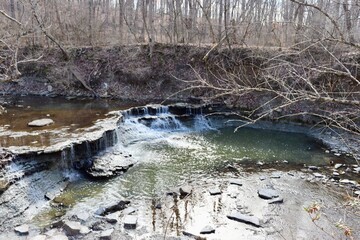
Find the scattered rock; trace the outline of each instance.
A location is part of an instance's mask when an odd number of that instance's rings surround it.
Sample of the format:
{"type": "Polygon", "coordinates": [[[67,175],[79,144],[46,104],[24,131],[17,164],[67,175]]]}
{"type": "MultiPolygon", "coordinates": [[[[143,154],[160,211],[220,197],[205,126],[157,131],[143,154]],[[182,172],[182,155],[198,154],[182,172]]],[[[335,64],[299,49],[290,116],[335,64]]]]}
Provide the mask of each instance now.
{"type": "Polygon", "coordinates": [[[356,191],[354,193],[355,196],[360,196],[360,190],[356,191]]]}
{"type": "Polygon", "coordinates": [[[313,173],[313,175],[317,178],[322,178],[325,176],[319,173],[313,173]]]}
{"type": "Polygon", "coordinates": [[[228,215],[227,216],[229,219],[241,222],[252,225],[256,227],[260,227],[260,221],[257,217],[253,216],[250,216],[242,214],[239,212],[237,212],[235,211],[228,215]]]}
{"type": "Polygon", "coordinates": [[[40,119],[29,122],[28,125],[30,127],[41,127],[50,125],[54,123],[54,121],[52,119],[48,118],[43,118],[45,119],[40,119]]]}
{"type": "Polygon", "coordinates": [[[215,187],[209,190],[210,195],[213,195],[211,196],[215,195],[219,195],[223,192],[217,187],[215,187]]]}
{"type": "Polygon", "coordinates": [[[241,180],[235,179],[231,179],[229,182],[230,184],[235,185],[242,186],[242,184],[241,180]]]}
{"type": "Polygon", "coordinates": [[[14,228],[14,230],[17,234],[22,235],[28,235],[29,233],[29,226],[26,224],[25,224],[14,228]]]}
{"type": "Polygon", "coordinates": [[[110,240],[111,238],[111,236],[114,231],[114,229],[107,229],[109,230],[102,231],[100,235],[100,239],[103,240],[110,240]]]}
{"type": "Polygon", "coordinates": [[[339,153],[334,153],[334,155],[340,157],[342,155],[339,153]]]}
{"type": "Polygon", "coordinates": [[[319,167],[315,166],[309,166],[308,169],[314,171],[320,170],[319,169],[319,167]]]}
{"type": "Polygon", "coordinates": [[[354,173],[360,173],[360,167],[356,167],[355,169],[354,167],[354,173]]]}
{"type": "Polygon", "coordinates": [[[135,216],[130,215],[126,215],[123,220],[125,230],[126,229],[135,229],[137,224],[137,217],[135,216]]]}
{"type": "Polygon", "coordinates": [[[338,169],[344,165],[342,164],[335,164],[334,168],[337,169],[338,169]]]}
{"type": "Polygon", "coordinates": [[[134,213],[138,210],[137,209],[133,207],[129,207],[127,208],[123,211],[124,216],[125,215],[129,215],[134,213]]]}
{"type": "Polygon", "coordinates": [[[50,236],[52,237],[47,238],[47,240],[68,240],[68,237],[67,236],[62,234],[57,234],[59,235],[50,236]]]}
{"type": "Polygon", "coordinates": [[[260,189],[259,191],[258,189],[258,194],[260,198],[266,199],[270,199],[274,198],[279,197],[279,195],[276,190],[270,189],[260,189]]]}
{"type": "Polygon", "coordinates": [[[261,176],[258,178],[262,181],[266,180],[266,177],[265,176],[261,176]]]}
{"type": "Polygon", "coordinates": [[[180,194],[180,198],[183,198],[191,194],[192,192],[192,187],[190,186],[183,186],[182,188],[181,186],[179,190],[180,194]]]}
{"type": "Polygon", "coordinates": [[[340,176],[341,175],[337,172],[333,172],[333,176],[338,177],[336,176],[340,176]]]}
{"type": "Polygon", "coordinates": [[[268,204],[274,204],[283,203],[283,201],[284,201],[282,197],[278,197],[276,198],[275,198],[269,201],[268,204]]]}
{"type": "Polygon", "coordinates": [[[82,230],[82,225],[78,222],[66,220],[64,223],[63,228],[68,236],[74,236],[80,234],[81,228],[82,230]]]}
{"type": "Polygon", "coordinates": [[[94,213],[101,216],[104,216],[111,213],[115,213],[113,212],[124,210],[130,202],[131,201],[123,200],[118,201],[120,202],[109,204],[109,205],[105,207],[101,207],[94,213]]]}
{"type": "Polygon", "coordinates": [[[91,176],[97,178],[108,178],[123,174],[125,172],[131,167],[133,166],[135,162],[127,156],[121,155],[114,155],[111,153],[106,153],[103,155],[95,158],[92,163],[92,166],[85,171],[91,176]]]}
{"type": "Polygon", "coordinates": [[[87,227],[85,226],[81,226],[80,233],[81,234],[85,235],[89,233],[90,233],[91,230],[87,227]]]}
{"type": "Polygon", "coordinates": [[[349,184],[356,185],[357,183],[358,182],[347,179],[344,179],[340,180],[340,183],[345,184],[349,184]]]}
{"type": "Polygon", "coordinates": [[[275,179],[279,179],[281,177],[279,173],[273,173],[270,177],[270,178],[275,179]]]}
{"type": "Polygon", "coordinates": [[[77,213],[76,215],[75,215],[77,219],[78,219],[82,222],[86,222],[90,217],[90,214],[84,211],[84,212],[77,213]]]}
{"type": "Polygon", "coordinates": [[[215,233],[215,229],[213,227],[209,226],[205,226],[200,232],[200,234],[210,234],[215,233]]]}
{"type": "Polygon", "coordinates": [[[47,236],[45,235],[39,235],[35,236],[29,239],[32,240],[46,240],[47,238],[47,236]]]}
{"type": "Polygon", "coordinates": [[[117,212],[113,213],[112,213],[105,216],[105,220],[110,223],[113,224],[117,223],[119,218],[119,213],[117,212]]]}
{"type": "Polygon", "coordinates": [[[203,240],[203,238],[199,236],[188,231],[183,231],[183,233],[182,231],[183,235],[194,239],[203,240]]]}

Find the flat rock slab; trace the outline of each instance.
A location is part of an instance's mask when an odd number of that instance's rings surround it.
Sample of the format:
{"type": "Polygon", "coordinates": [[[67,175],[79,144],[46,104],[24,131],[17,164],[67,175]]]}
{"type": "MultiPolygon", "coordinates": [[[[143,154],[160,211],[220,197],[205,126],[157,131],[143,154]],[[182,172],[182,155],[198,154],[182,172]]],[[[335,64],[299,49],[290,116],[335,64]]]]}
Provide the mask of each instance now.
{"type": "Polygon", "coordinates": [[[62,234],[57,234],[59,235],[50,236],[52,237],[47,238],[47,240],[68,240],[68,237],[67,236],[62,234]]]}
{"type": "Polygon", "coordinates": [[[43,118],[45,119],[40,119],[29,122],[28,125],[30,127],[41,127],[50,125],[54,123],[54,121],[53,120],[48,118],[43,118]]]}
{"type": "Polygon", "coordinates": [[[320,169],[319,167],[315,166],[309,166],[308,168],[309,170],[316,171],[320,169]]]}
{"type": "Polygon", "coordinates": [[[279,195],[276,190],[270,189],[261,189],[259,190],[258,191],[258,195],[260,198],[267,199],[272,199],[280,196],[279,195]]]}
{"type": "Polygon", "coordinates": [[[135,229],[137,224],[137,217],[135,216],[130,215],[126,215],[123,220],[124,228],[127,229],[135,229]]]}
{"type": "Polygon", "coordinates": [[[256,227],[261,227],[260,222],[260,221],[257,217],[253,216],[250,216],[242,214],[239,212],[238,212],[235,211],[228,215],[227,216],[229,219],[241,222],[252,225],[256,227]]]}
{"type": "Polygon", "coordinates": [[[100,239],[103,240],[110,240],[112,235],[114,231],[114,229],[107,229],[109,230],[102,231],[100,235],[100,239]]]}
{"type": "Polygon", "coordinates": [[[110,214],[109,214],[105,216],[105,220],[110,223],[113,224],[117,223],[119,219],[119,212],[115,212],[110,214]]]}
{"type": "Polygon", "coordinates": [[[205,226],[200,232],[200,234],[210,234],[215,233],[215,229],[213,227],[209,226],[205,226]]]}
{"type": "Polygon", "coordinates": [[[213,187],[215,188],[209,189],[210,196],[211,194],[212,196],[215,195],[219,195],[223,192],[217,187],[213,187]]]}
{"type": "Polygon", "coordinates": [[[279,173],[274,173],[269,177],[273,179],[277,179],[281,178],[281,175],[279,173]]]}
{"type": "Polygon", "coordinates": [[[275,198],[269,201],[268,204],[279,204],[284,202],[283,198],[282,197],[279,197],[275,198]]]}
{"type": "Polygon", "coordinates": [[[15,232],[20,235],[28,235],[29,233],[29,226],[26,224],[22,225],[21,225],[15,228],[14,229],[15,232]]]}
{"type": "Polygon", "coordinates": [[[191,194],[192,192],[192,187],[190,186],[183,186],[179,188],[180,196],[182,198],[183,198],[191,194]]]}
{"type": "Polygon", "coordinates": [[[35,236],[29,239],[32,240],[46,240],[47,238],[47,236],[45,235],[39,235],[35,236]]]}
{"type": "Polygon", "coordinates": [[[108,178],[123,174],[125,172],[131,167],[134,165],[135,161],[128,156],[130,155],[114,155],[111,153],[107,153],[103,155],[98,157],[96,157],[93,161],[92,165],[86,172],[91,176],[97,178],[108,178]]]}
{"type": "Polygon", "coordinates": [[[123,211],[124,216],[125,215],[129,215],[134,213],[138,210],[137,209],[133,207],[129,207],[127,208],[123,211]]]}
{"type": "Polygon", "coordinates": [[[266,177],[265,176],[261,176],[258,178],[262,181],[266,180],[266,177]]]}
{"type": "Polygon", "coordinates": [[[101,207],[94,213],[101,216],[104,216],[108,214],[123,210],[127,207],[128,204],[130,204],[130,201],[125,200],[121,200],[119,201],[114,203],[110,203],[110,204],[104,207],[101,207]]]}
{"type": "Polygon", "coordinates": [[[322,178],[325,176],[319,173],[313,173],[313,175],[317,178],[322,178]]]}
{"type": "Polygon", "coordinates": [[[79,222],[71,221],[64,221],[64,223],[63,228],[68,236],[72,236],[80,234],[81,230],[82,230],[82,226],[79,222]]]}
{"type": "Polygon", "coordinates": [[[230,179],[229,183],[232,185],[235,185],[242,186],[242,181],[237,179],[230,179]]]}

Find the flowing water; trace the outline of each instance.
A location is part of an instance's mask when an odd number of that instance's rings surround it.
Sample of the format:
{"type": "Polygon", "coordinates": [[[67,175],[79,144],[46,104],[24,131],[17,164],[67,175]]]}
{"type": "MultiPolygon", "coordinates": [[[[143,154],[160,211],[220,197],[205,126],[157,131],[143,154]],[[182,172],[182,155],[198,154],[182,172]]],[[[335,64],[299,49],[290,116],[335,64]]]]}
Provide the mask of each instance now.
{"type": "MultiPolygon", "coordinates": [[[[196,115],[190,118],[180,119],[169,113],[167,108],[160,108],[155,116],[150,116],[145,110],[143,115],[137,116],[124,112],[125,118],[124,122],[120,124],[116,135],[118,143],[106,152],[129,152],[137,163],[124,174],[106,181],[96,181],[80,176],[58,197],[68,207],[68,210],[94,212],[102,204],[120,198],[135,199],[152,199],[175,187],[190,181],[195,182],[200,179],[221,178],[224,172],[228,171],[230,166],[236,166],[251,167],[253,172],[257,166],[265,164],[271,167],[281,167],[289,169],[298,169],[304,165],[328,165],[333,159],[332,155],[325,153],[323,146],[306,134],[269,130],[258,128],[242,128],[235,132],[235,126],[227,125],[229,119],[215,118],[208,118],[201,115],[196,115]]],[[[48,223],[57,215],[55,208],[48,208],[35,218],[40,225],[48,223]]]]}

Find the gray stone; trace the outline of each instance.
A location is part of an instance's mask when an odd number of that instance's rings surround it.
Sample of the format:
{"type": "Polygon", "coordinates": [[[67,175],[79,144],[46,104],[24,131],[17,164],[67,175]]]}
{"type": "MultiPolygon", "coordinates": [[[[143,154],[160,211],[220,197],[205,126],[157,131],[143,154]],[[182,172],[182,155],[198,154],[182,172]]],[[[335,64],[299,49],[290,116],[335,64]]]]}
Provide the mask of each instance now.
{"type": "Polygon", "coordinates": [[[230,214],[226,216],[230,219],[252,225],[256,227],[260,227],[260,221],[257,217],[253,216],[250,216],[242,214],[239,212],[234,211],[230,214]]]}
{"type": "Polygon", "coordinates": [[[213,227],[209,226],[205,226],[200,232],[200,234],[210,234],[215,233],[215,229],[213,227]]]}
{"type": "Polygon", "coordinates": [[[135,164],[135,161],[127,155],[114,155],[110,152],[108,152],[103,155],[99,156],[94,159],[91,167],[87,169],[86,170],[87,173],[93,177],[98,178],[109,178],[117,176],[122,174],[135,164]]]}
{"type": "Polygon", "coordinates": [[[270,189],[262,189],[258,190],[258,196],[261,198],[266,199],[270,199],[278,197],[279,195],[276,190],[270,189]]]}
{"type": "Polygon", "coordinates": [[[333,172],[333,176],[339,176],[341,175],[337,172],[333,172]]]}
{"type": "Polygon", "coordinates": [[[115,224],[117,222],[118,222],[119,217],[119,213],[117,212],[113,213],[112,213],[105,216],[105,220],[110,223],[115,224]]]}
{"type": "Polygon", "coordinates": [[[137,224],[137,217],[135,216],[130,215],[126,215],[123,220],[124,228],[127,229],[135,229],[137,224]]]}
{"type": "Polygon", "coordinates": [[[355,196],[360,196],[360,190],[356,191],[354,193],[355,196]]]}
{"type": "Polygon", "coordinates": [[[59,235],[50,236],[52,237],[47,238],[47,240],[68,240],[68,237],[67,236],[62,234],[57,234],[59,235]]]}
{"type": "Polygon", "coordinates": [[[230,184],[235,185],[242,186],[242,184],[241,180],[235,179],[231,179],[229,182],[230,184]]]}
{"type": "Polygon", "coordinates": [[[63,228],[64,230],[68,236],[72,236],[80,234],[81,228],[82,230],[82,225],[78,222],[66,220],[65,222],[64,220],[64,224],[63,228]]]}
{"type": "Polygon", "coordinates": [[[188,231],[183,231],[183,233],[182,231],[183,235],[194,239],[203,239],[201,237],[188,231]]]}
{"type": "Polygon", "coordinates": [[[26,224],[22,225],[19,226],[14,228],[14,231],[20,235],[28,235],[29,233],[29,226],[26,224]]]}
{"type": "Polygon", "coordinates": [[[114,229],[107,229],[109,230],[102,231],[100,235],[100,239],[103,240],[110,240],[113,232],[114,232],[114,229]]]}
{"type": "Polygon", "coordinates": [[[334,168],[337,169],[338,169],[344,165],[342,164],[335,164],[334,168]]]}
{"type": "Polygon", "coordinates": [[[29,239],[32,240],[46,240],[47,238],[47,236],[45,235],[39,235],[35,236],[29,239]]]}
{"type": "Polygon", "coordinates": [[[354,172],[356,173],[360,173],[360,167],[356,167],[355,169],[354,167],[354,172]]]}
{"type": "Polygon", "coordinates": [[[279,173],[273,173],[270,177],[270,178],[275,179],[279,179],[281,177],[279,173]]]}
{"type": "Polygon", "coordinates": [[[309,166],[308,169],[314,171],[320,170],[319,169],[319,167],[315,166],[309,166]]]}
{"type": "Polygon", "coordinates": [[[265,176],[261,176],[258,178],[262,181],[266,180],[266,177],[265,176]]]}
{"type": "Polygon", "coordinates": [[[29,122],[28,125],[30,127],[41,127],[50,125],[54,123],[54,121],[52,119],[48,118],[43,118],[45,119],[40,119],[29,122]]]}
{"type": "Polygon", "coordinates": [[[215,187],[209,190],[210,195],[219,195],[223,192],[217,187],[215,187]]]}
{"type": "Polygon", "coordinates": [[[125,215],[129,215],[134,213],[138,210],[137,209],[133,207],[129,207],[127,208],[123,211],[124,216],[125,215]]]}
{"type": "Polygon", "coordinates": [[[120,202],[111,203],[107,206],[103,207],[101,207],[94,213],[97,215],[105,216],[105,215],[118,211],[124,210],[130,202],[131,201],[123,200],[118,201],[120,202]]]}
{"type": "Polygon", "coordinates": [[[339,181],[341,182],[339,183],[347,184],[356,185],[357,183],[358,182],[351,180],[347,179],[343,179],[339,181]]]}
{"type": "Polygon", "coordinates": [[[282,197],[278,197],[276,198],[275,198],[269,201],[268,204],[274,204],[283,203],[283,201],[284,201],[282,197]]]}
{"type": "Polygon", "coordinates": [[[81,234],[85,235],[89,233],[90,233],[91,230],[87,227],[85,226],[81,226],[80,233],[81,234]]]}
{"type": "Polygon", "coordinates": [[[180,196],[182,198],[183,198],[191,194],[192,192],[192,187],[190,186],[183,186],[179,188],[180,196]]]}
{"type": "Polygon", "coordinates": [[[317,178],[323,178],[324,176],[322,174],[318,173],[313,173],[313,175],[317,178]]]}
{"type": "Polygon", "coordinates": [[[83,212],[77,213],[76,216],[81,222],[85,222],[90,218],[90,214],[84,211],[83,212]]]}

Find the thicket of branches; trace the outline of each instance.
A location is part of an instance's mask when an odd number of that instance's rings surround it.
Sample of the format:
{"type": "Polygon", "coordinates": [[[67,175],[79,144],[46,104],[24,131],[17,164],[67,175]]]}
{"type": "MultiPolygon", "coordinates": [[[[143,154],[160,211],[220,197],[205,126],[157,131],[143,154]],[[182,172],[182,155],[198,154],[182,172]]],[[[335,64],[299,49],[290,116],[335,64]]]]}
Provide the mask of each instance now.
{"type": "Polygon", "coordinates": [[[53,43],[44,33],[46,32],[64,45],[73,46],[140,43],[152,41],[171,43],[186,43],[193,44],[216,43],[223,39],[232,44],[264,46],[288,46],[308,40],[328,39],[334,41],[343,41],[356,44],[360,36],[360,4],[358,0],[253,0],[84,0],[5,0],[0,3],[1,40],[8,44],[17,38],[21,38],[21,44],[46,46],[53,43]]]}
{"type": "Polygon", "coordinates": [[[256,94],[267,94],[268,100],[255,107],[255,111],[245,116],[249,123],[278,112],[280,117],[304,114],[318,117],[326,125],[359,134],[360,68],[360,2],[356,0],[192,0],[48,0],[7,0],[0,3],[0,45],[2,56],[0,56],[0,78],[4,80],[17,78],[20,74],[17,65],[31,61],[37,61],[42,58],[41,54],[31,57],[19,56],[18,49],[25,46],[34,48],[55,47],[60,49],[65,60],[70,58],[66,47],[91,46],[104,46],[124,44],[145,43],[150,45],[155,42],[166,43],[199,45],[210,44],[213,48],[204,56],[203,61],[210,61],[209,56],[221,46],[230,49],[238,46],[253,47],[275,47],[275,49],[295,49],[296,53],[289,51],[282,51],[263,60],[251,67],[240,67],[244,59],[237,59],[231,68],[219,62],[216,82],[199,74],[190,88],[207,88],[212,94],[209,98],[222,98],[226,101],[256,94]],[[316,112],[305,109],[290,111],[283,110],[294,108],[304,103],[320,106],[316,112]],[[251,79],[247,78],[250,74],[243,69],[258,70],[251,79]]]}

